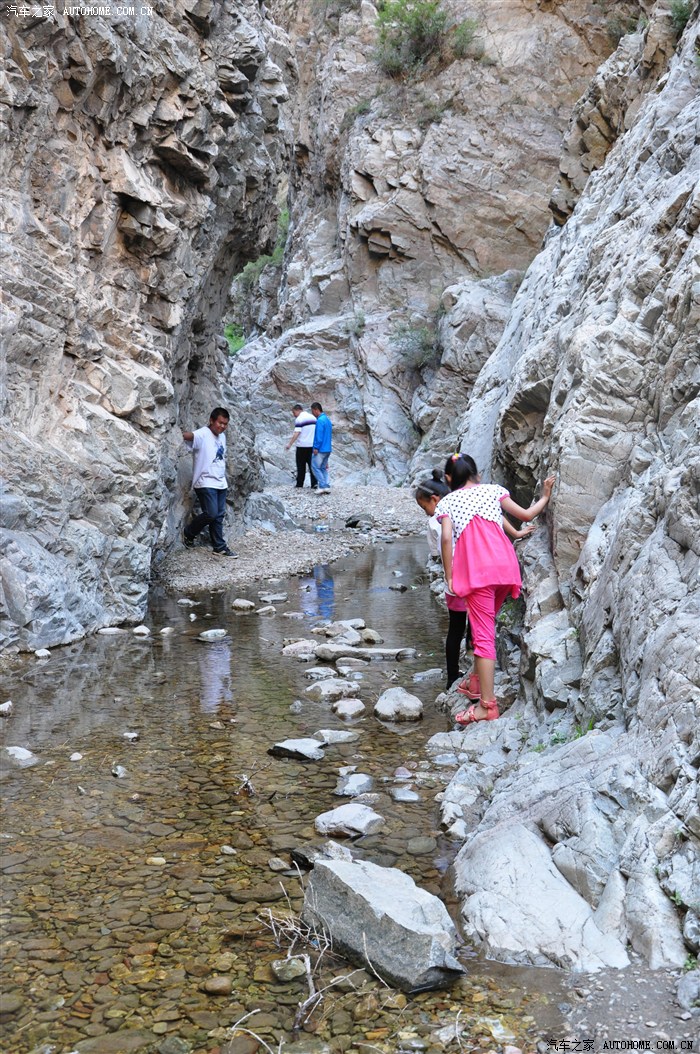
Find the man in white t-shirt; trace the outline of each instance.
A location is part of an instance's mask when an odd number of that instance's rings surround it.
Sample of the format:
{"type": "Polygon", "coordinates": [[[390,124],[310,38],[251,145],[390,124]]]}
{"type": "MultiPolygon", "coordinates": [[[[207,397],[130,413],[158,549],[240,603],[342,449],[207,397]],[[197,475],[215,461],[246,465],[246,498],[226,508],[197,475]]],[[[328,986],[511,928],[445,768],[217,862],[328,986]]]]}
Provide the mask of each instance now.
{"type": "Polygon", "coordinates": [[[293,434],[286,446],[285,450],[290,450],[292,446],[296,445],[296,488],[303,488],[307,465],[309,473],[311,489],[317,489],[317,480],[312,468],[311,462],[316,424],[316,418],[310,413],[304,410],[301,404],[295,404],[292,409],[295,420],[293,434]]]}
{"type": "Polygon", "coordinates": [[[196,535],[208,525],[214,553],[231,557],[237,557],[228,547],[224,537],[223,528],[226,506],[227,484],[225,474],[226,443],[225,432],[230,416],[227,410],[217,406],[211,413],[208,425],[193,432],[183,430],[182,435],[187,446],[193,453],[193,486],[202,510],[184,530],[183,539],[186,548],[193,548],[196,535]]]}

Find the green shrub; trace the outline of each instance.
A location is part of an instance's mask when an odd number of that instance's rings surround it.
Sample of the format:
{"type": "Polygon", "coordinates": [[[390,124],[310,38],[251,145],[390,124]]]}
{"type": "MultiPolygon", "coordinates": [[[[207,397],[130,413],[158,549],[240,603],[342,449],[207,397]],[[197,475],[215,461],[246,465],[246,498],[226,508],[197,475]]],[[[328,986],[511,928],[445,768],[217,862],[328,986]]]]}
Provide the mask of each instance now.
{"type": "Polygon", "coordinates": [[[637,27],[637,17],[615,14],[607,19],[605,25],[608,37],[612,45],[616,48],[623,36],[636,31],[637,27]]]}
{"type": "Polygon", "coordinates": [[[460,23],[456,24],[451,31],[450,36],[450,44],[455,57],[462,58],[473,56],[475,50],[481,47],[483,51],[483,45],[479,45],[476,40],[476,36],[479,28],[479,24],[477,20],[473,18],[468,18],[460,23]]]}
{"type": "Polygon", "coordinates": [[[362,100],[350,108],[344,113],[340,126],[340,131],[345,132],[353,125],[357,117],[366,114],[371,109],[372,99],[367,98],[362,100]]]}
{"type": "Polygon", "coordinates": [[[344,327],[346,336],[357,338],[361,337],[365,330],[366,326],[366,318],[365,313],[361,308],[354,313],[353,317],[345,322],[344,327]]]}
{"type": "Polygon", "coordinates": [[[469,57],[480,60],[484,54],[484,44],[476,38],[480,25],[476,18],[469,18],[457,23],[450,23],[449,14],[440,7],[440,0],[382,0],[378,8],[379,41],[375,56],[382,70],[390,76],[399,79],[405,79],[419,71],[430,59],[447,61],[469,57]]]}
{"type": "Polygon", "coordinates": [[[397,77],[410,73],[440,51],[445,35],[448,14],[440,8],[438,0],[383,0],[379,7],[378,16],[379,38],[376,58],[384,72],[391,76],[397,77]]]}
{"type": "Polygon", "coordinates": [[[249,291],[257,284],[264,269],[269,265],[278,268],[282,265],[289,226],[290,218],[288,209],[283,209],[278,218],[276,241],[272,253],[263,255],[245,265],[237,277],[240,281],[244,290],[249,291]]]}
{"type": "Polygon", "coordinates": [[[678,38],[681,36],[689,20],[691,12],[691,4],[690,0],[671,0],[670,8],[672,24],[678,38]]]}
{"type": "Polygon", "coordinates": [[[424,324],[418,325],[401,324],[393,331],[393,344],[401,352],[404,364],[412,369],[421,370],[428,368],[436,368],[441,363],[442,349],[437,332],[434,326],[424,324]]]}
{"type": "Polygon", "coordinates": [[[244,334],[242,326],[238,323],[234,322],[229,322],[224,325],[224,335],[228,343],[230,355],[235,355],[245,343],[246,338],[244,334]]]}

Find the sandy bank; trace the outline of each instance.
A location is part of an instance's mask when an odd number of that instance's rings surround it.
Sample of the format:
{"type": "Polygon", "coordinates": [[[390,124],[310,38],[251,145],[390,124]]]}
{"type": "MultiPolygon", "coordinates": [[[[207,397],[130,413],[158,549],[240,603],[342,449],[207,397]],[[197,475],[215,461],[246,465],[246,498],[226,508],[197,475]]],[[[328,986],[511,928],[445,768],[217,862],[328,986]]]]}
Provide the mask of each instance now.
{"type": "Polygon", "coordinates": [[[424,533],[427,519],[416,503],[411,490],[365,486],[345,487],[340,484],[328,495],[318,495],[307,488],[300,490],[290,487],[272,488],[265,493],[282,502],[287,513],[297,525],[299,529],[280,529],[274,532],[255,526],[244,531],[228,517],[226,535],[229,546],[239,555],[237,560],[213,555],[207,534],[201,534],[196,549],[187,551],[182,544],[160,563],[155,572],[155,580],[174,592],[202,591],[276,577],[282,578],[306,572],[317,563],[327,563],[377,542],[387,542],[397,537],[424,533]],[[362,529],[344,527],[348,518],[360,514],[372,516],[373,526],[362,529]],[[313,531],[314,526],[326,526],[328,530],[322,533],[313,531]]]}

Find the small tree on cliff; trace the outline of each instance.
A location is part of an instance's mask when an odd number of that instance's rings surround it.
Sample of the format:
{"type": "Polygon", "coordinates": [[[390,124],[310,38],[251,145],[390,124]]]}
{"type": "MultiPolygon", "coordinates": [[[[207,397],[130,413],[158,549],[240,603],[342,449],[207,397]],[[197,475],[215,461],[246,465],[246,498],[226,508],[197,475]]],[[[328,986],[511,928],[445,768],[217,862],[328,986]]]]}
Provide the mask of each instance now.
{"type": "Polygon", "coordinates": [[[381,0],[378,9],[379,38],[375,56],[382,70],[391,77],[406,79],[432,60],[437,63],[469,58],[478,60],[483,57],[484,46],[477,38],[479,22],[474,17],[456,23],[440,5],[440,0],[381,0]]]}
{"type": "Polygon", "coordinates": [[[441,9],[438,0],[383,0],[378,9],[379,38],[376,58],[383,70],[391,76],[400,76],[424,63],[433,55],[440,52],[446,28],[448,14],[441,9]]]}

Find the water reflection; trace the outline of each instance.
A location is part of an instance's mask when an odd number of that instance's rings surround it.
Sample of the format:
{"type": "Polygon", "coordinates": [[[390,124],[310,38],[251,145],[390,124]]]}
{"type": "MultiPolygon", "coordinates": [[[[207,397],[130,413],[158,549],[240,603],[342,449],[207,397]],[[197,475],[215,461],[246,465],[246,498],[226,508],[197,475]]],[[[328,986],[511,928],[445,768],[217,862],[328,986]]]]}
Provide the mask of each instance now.
{"type": "Polygon", "coordinates": [[[211,713],[216,712],[221,704],[233,702],[231,670],[231,646],[228,640],[214,643],[203,644],[199,659],[200,697],[200,708],[203,713],[211,713]]]}
{"type": "Polygon", "coordinates": [[[423,543],[408,542],[377,550],[285,585],[289,598],[272,617],[234,613],[230,603],[241,591],[212,593],[192,608],[161,592],[154,595],[148,620],[152,635],[143,641],[129,633],[96,637],[54,651],[46,664],[28,658],[7,686],[16,712],[3,726],[4,744],[30,747],[42,763],[29,770],[5,772],[2,858],[5,936],[3,989],[18,1007],[0,1026],[0,1049],[24,1054],[46,1040],[64,1051],[126,1025],[155,1031],[146,1054],[159,1050],[157,1035],[171,1034],[199,1052],[216,1049],[215,1029],[228,1027],[244,1012],[261,1007],[269,1010],[268,1037],[289,1028],[304,982],[281,988],[268,969],[280,953],[255,925],[260,905],[283,897],[270,861],[315,838],[314,816],[340,803],[333,795],[340,765],[354,765],[374,778],[386,830],[355,845],[357,854],[402,868],[426,888],[443,895],[443,873],[455,847],[438,831],[435,797],[450,773],[428,771],[423,748],[427,736],[448,726],[434,704],[435,686],[412,682],[413,673],[439,664],[444,618],[425,588],[391,591],[398,570],[408,586],[422,576],[423,543]],[[356,684],[368,711],[353,726],[361,735],[357,742],[329,748],[323,761],[310,765],[268,756],[273,741],[343,726],[327,705],[308,699],[306,665],[281,657],[283,639],[308,636],[324,619],[361,617],[391,645],[418,647],[419,658],[401,664],[371,663],[356,684]],[[400,738],[385,729],[372,717],[372,702],[396,679],[424,700],[426,718],[400,738]],[[396,766],[410,766],[422,800],[401,805],[388,796],[396,766]],[[233,995],[224,1001],[202,988],[203,980],[220,971],[231,980],[233,995]],[[196,637],[204,628],[226,628],[227,639],[205,644],[196,637]],[[237,929],[242,934],[229,954],[221,934],[237,929]],[[430,848],[421,854],[408,852],[409,842],[423,836],[430,848]],[[124,779],[111,775],[115,762],[127,769],[124,779]],[[123,738],[128,730],[140,733],[136,743],[123,738]],[[294,700],[303,700],[298,713],[289,713],[294,700]],[[283,616],[303,609],[303,620],[283,616]]]}

